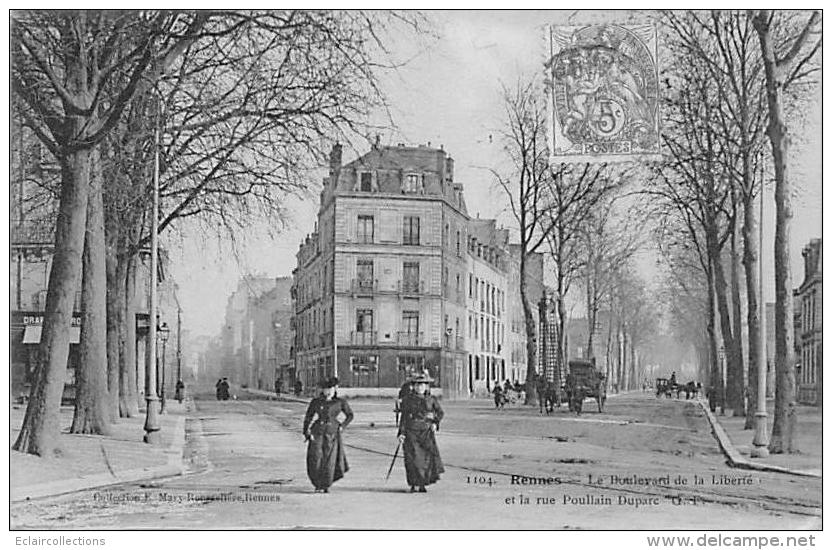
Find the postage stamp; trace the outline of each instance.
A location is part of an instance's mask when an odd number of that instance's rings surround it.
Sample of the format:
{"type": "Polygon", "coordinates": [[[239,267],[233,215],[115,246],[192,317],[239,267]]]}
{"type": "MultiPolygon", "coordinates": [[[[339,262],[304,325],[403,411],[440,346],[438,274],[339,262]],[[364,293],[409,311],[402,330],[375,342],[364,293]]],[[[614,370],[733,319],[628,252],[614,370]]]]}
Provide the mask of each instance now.
{"type": "Polygon", "coordinates": [[[556,162],[616,162],[658,159],[661,154],[658,73],[658,34],[654,25],[625,26],[597,24],[582,26],[549,26],[548,60],[546,65],[549,118],[548,135],[551,159],[556,162]]]}

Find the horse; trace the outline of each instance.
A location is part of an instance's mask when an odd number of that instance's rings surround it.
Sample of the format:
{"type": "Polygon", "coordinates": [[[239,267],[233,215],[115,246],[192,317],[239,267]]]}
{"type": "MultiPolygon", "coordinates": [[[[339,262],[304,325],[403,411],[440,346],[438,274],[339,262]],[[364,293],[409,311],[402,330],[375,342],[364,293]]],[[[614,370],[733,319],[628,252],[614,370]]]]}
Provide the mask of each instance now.
{"type": "Polygon", "coordinates": [[[701,388],[701,384],[693,382],[694,381],[690,381],[682,387],[685,393],[685,400],[698,397],[699,392],[701,388]]]}

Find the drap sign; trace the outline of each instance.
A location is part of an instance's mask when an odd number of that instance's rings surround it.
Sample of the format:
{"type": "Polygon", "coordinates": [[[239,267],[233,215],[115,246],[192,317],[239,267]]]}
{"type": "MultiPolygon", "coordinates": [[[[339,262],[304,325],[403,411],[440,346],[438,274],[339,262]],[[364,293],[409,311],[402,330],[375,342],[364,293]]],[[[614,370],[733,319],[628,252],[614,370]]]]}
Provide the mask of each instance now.
{"type": "Polygon", "coordinates": [[[582,26],[549,26],[549,57],[546,67],[548,79],[549,148],[552,162],[609,162],[659,159],[661,155],[659,101],[657,32],[653,25],[622,26],[605,24],[582,26]]]}

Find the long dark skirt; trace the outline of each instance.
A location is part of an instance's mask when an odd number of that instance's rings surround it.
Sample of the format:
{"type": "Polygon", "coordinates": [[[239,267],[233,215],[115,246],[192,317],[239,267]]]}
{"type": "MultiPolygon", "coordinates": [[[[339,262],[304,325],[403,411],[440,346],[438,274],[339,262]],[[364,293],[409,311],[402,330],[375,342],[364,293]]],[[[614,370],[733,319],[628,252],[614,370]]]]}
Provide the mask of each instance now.
{"type": "Polygon", "coordinates": [[[315,439],[309,441],[307,452],[307,475],[316,489],[327,489],[336,481],[342,478],[348,470],[348,465],[344,451],[340,432],[337,424],[314,425],[311,432],[315,439]]]}
{"type": "Polygon", "coordinates": [[[422,486],[432,484],[439,480],[440,474],[444,472],[444,467],[437,446],[434,432],[430,428],[429,424],[416,424],[406,431],[406,436],[403,446],[407,483],[411,486],[422,486]]]}

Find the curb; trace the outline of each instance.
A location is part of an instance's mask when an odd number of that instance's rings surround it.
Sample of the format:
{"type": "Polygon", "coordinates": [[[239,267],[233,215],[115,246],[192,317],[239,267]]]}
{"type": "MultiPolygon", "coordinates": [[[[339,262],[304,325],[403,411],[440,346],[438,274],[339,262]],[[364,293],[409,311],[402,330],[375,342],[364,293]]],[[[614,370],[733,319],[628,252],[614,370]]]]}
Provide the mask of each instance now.
{"type": "Polygon", "coordinates": [[[293,395],[282,394],[278,396],[273,392],[249,388],[241,388],[240,391],[255,395],[269,398],[269,400],[295,402],[308,404],[310,400],[293,396],[293,395]]]}
{"type": "Polygon", "coordinates": [[[698,399],[698,403],[704,412],[711,426],[714,435],[724,455],[726,456],[728,465],[735,468],[780,473],[813,478],[822,479],[822,474],[801,470],[792,469],[780,466],[766,464],[749,460],[744,457],[736,448],[731,441],[730,438],[715,416],[709,409],[706,403],[698,399]]]}
{"type": "Polygon", "coordinates": [[[10,488],[10,502],[18,502],[52,496],[56,496],[88,489],[110,486],[137,481],[182,475],[185,469],[182,458],[182,452],[185,440],[185,424],[186,418],[183,416],[177,419],[173,440],[163,452],[167,457],[167,463],[163,465],[141,468],[137,468],[111,474],[94,474],[71,479],[19,487],[10,488]]]}

